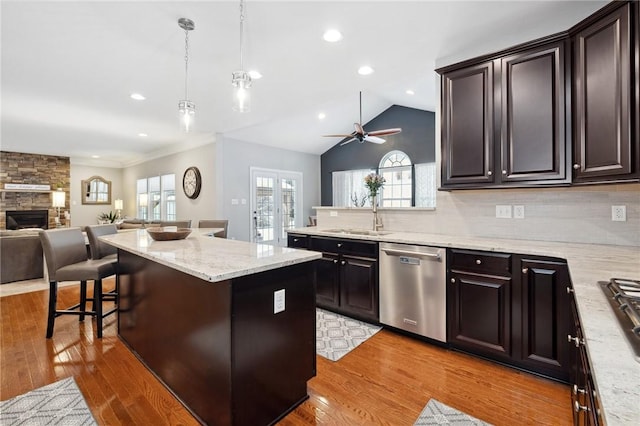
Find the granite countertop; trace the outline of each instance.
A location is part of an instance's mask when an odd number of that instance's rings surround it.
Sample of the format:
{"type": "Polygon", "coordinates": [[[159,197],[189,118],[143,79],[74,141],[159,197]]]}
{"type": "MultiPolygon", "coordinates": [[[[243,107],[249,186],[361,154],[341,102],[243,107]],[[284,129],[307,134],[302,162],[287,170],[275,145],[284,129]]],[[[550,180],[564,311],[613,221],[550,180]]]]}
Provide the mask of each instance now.
{"type": "Polygon", "coordinates": [[[542,241],[498,239],[386,231],[381,235],[356,235],[331,232],[314,227],[291,229],[289,233],[359,239],[383,242],[391,242],[531,255],[537,255],[561,258],[567,261],[576,299],[594,379],[605,421],[609,425],[640,425],[640,366],[597,281],[608,281],[611,277],[634,279],[640,279],[640,248],[623,246],[546,242],[542,241]]]}
{"type": "Polygon", "coordinates": [[[118,248],[210,282],[217,282],[305,262],[320,258],[322,254],[314,252],[226,239],[209,236],[215,230],[203,228],[194,228],[192,232],[186,239],[170,241],[155,241],[150,237],[145,229],[134,229],[100,237],[101,240],[118,248]]]}

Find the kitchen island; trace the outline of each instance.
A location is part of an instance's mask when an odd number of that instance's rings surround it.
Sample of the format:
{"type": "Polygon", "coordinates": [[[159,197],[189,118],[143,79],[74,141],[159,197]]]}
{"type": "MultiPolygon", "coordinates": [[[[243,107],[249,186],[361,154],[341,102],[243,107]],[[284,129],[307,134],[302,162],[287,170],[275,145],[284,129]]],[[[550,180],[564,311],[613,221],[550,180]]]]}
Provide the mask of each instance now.
{"type": "Polygon", "coordinates": [[[119,293],[118,335],[130,349],[201,422],[212,425],[261,425],[274,423],[307,398],[306,382],[315,375],[315,291],[313,283],[313,261],[322,255],[318,253],[210,237],[206,229],[195,229],[185,240],[169,241],[153,241],[144,229],[101,237],[104,241],[118,248],[119,265],[118,269],[119,293]]]}

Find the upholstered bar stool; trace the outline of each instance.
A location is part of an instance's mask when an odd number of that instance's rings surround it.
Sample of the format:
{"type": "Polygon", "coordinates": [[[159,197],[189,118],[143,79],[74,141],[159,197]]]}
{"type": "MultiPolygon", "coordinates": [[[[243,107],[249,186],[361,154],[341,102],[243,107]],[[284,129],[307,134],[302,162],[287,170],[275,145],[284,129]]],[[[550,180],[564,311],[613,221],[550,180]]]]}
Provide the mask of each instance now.
{"type": "Polygon", "coordinates": [[[97,337],[102,338],[102,330],[103,318],[115,312],[116,308],[103,313],[102,306],[102,279],[115,274],[114,263],[108,259],[98,260],[88,259],[85,240],[79,228],[66,228],[46,230],[39,232],[49,276],[50,288],[46,338],[52,338],[55,318],[61,315],[78,315],[80,322],[84,320],[85,315],[96,317],[97,337]],[[80,303],[63,310],[56,310],[58,283],[66,281],[80,281],[80,303]],[[94,280],[94,308],[90,311],[86,311],[86,285],[89,280],[94,280]]]}
{"type": "Polygon", "coordinates": [[[227,238],[228,220],[200,220],[198,226],[200,228],[224,228],[224,230],[213,235],[216,237],[227,238]]]}
{"type": "Polygon", "coordinates": [[[118,232],[116,224],[105,224],[103,225],[90,225],[85,228],[90,247],[91,258],[95,260],[102,259],[109,260],[113,263],[116,273],[116,284],[114,290],[107,292],[103,292],[103,301],[113,301],[117,304],[118,287],[117,264],[117,248],[109,244],[103,242],[99,240],[100,236],[115,234],[118,232]]]}
{"type": "Polygon", "coordinates": [[[190,228],[191,226],[191,220],[180,220],[178,221],[160,221],[158,225],[148,225],[147,227],[157,226],[164,227],[171,226],[175,226],[179,228],[190,228]]]}

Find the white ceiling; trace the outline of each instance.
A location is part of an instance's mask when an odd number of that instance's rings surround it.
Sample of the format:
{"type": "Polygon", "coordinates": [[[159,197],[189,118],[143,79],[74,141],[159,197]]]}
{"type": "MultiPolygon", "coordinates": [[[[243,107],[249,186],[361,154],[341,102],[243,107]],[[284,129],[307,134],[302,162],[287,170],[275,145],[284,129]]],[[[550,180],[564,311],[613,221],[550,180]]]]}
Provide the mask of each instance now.
{"type": "Polygon", "coordinates": [[[363,119],[365,123],[393,104],[429,110],[435,110],[437,77],[433,68],[567,29],[608,2],[602,1],[282,1],[246,0],[244,68],[258,70],[265,76],[252,84],[252,112],[243,115],[232,111],[231,72],[239,68],[239,1],[57,1],[1,0],[1,150],[71,156],[72,162],[121,167],[149,158],[216,140],[216,135],[319,155],[339,141],[320,136],[329,133],[350,133],[358,116],[358,91],[363,90],[363,119]],[[176,23],[181,16],[194,20],[196,29],[190,33],[189,97],[196,105],[196,130],[189,134],[180,133],[176,103],[184,97],[184,32],[176,23]],[[337,27],[345,37],[334,45],[321,40],[324,30],[337,27]],[[377,72],[364,78],[356,73],[358,66],[369,63],[377,72]],[[134,101],[128,97],[134,91],[146,95],[146,101],[134,101]],[[323,122],[317,119],[319,111],[327,114],[323,122]],[[416,91],[413,97],[404,93],[408,88],[416,91]]]}

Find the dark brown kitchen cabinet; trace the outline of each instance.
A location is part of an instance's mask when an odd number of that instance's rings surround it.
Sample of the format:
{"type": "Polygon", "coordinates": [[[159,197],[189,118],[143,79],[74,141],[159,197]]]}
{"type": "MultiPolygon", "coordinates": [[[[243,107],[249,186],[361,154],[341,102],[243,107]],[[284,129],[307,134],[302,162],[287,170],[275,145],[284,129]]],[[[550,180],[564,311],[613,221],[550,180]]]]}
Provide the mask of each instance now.
{"type": "Polygon", "coordinates": [[[481,355],[504,360],[511,359],[511,300],[512,282],[510,270],[510,255],[458,250],[453,249],[448,256],[450,262],[449,281],[447,294],[448,314],[448,341],[452,346],[481,355]]]}
{"type": "Polygon", "coordinates": [[[378,257],[378,242],[341,239],[327,237],[311,236],[309,240],[309,249],[323,252],[323,258],[316,263],[316,302],[318,306],[352,317],[377,323],[379,319],[378,257]]]}
{"type": "Polygon", "coordinates": [[[573,424],[579,426],[595,426],[603,424],[600,409],[599,401],[592,375],[590,363],[588,356],[577,310],[575,299],[572,293],[569,296],[570,311],[572,319],[571,324],[571,333],[566,336],[566,344],[569,350],[570,372],[571,400],[573,419],[573,424]]]}
{"type": "Polygon", "coordinates": [[[461,188],[534,185],[568,183],[571,177],[568,172],[569,160],[566,129],[567,113],[565,98],[565,67],[567,51],[565,38],[559,36],[553,41],[522,46],[487,60],[459,68],[455,66],[439,70],[442,74],[442,188],[461,188]]]}
{"type": "Polygon", "coordinates": [[[569,349],[566,336],[570,333],[571,327],[570,295],[571,285],[566,263],[554,261],[523,259],[519,261],[521,283],[520,287],[521,295],[522,332],[517,337],[521,346],[521,360],[523,364],[547,376],[555,378],[568,383],[570,366],[569,349]]]}
{"type": "Polygon", "coordinates": [[[486,184],[494,182],[493,172],[494,152],[494,61],[489,61],[442,74],[442,182],[443,186],[462,184],[486,184]]]}
{"type": "Polygon", "coordinates": [[[574,52],[574,157],[574,182],[613,181],[638,177],[639,147],[637,131],[638,121],[638,82],[632,83],[636,75],[637,59],[632,59],[638,54],[637,39],[634,35],[631,3],[615,2],[605,9],[611,13],[585,20],[584,24],[576,27],[573,38],[574,52]],[[611,12],[611,7],[618,7],[611,12]],[[636,93],[631,90],[635,87],[636,93]]]}
{"type": "Polygon", "coordinates": [[[304,249],[308,248],[308,235],[289,233],[287,235],[287,246],[293,248],[304,248],[304,249]]]}

